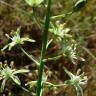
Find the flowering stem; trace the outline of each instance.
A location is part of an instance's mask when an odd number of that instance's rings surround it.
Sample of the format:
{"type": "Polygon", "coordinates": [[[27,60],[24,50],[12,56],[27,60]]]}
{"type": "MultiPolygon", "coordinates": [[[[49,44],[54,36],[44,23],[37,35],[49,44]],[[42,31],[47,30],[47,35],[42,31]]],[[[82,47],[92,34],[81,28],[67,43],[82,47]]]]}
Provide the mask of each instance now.
{"type": "Polygon", "coordinates": [[[37,85],[37,89],[36,96],[40,96],[41,92],[42,84],[42,78],[44,66],[45,63],[43,62],[44,56],[45,58],[46,48],[48,37],[48,32],[50,20],[50,11],[51,7],[50,9],[51,5],[51,0],[48,0],[48,3],[46,16],[45,25],[43,35],[42,48],[41,55],[40,66],[39,71],[39,75],[37,85]]]}

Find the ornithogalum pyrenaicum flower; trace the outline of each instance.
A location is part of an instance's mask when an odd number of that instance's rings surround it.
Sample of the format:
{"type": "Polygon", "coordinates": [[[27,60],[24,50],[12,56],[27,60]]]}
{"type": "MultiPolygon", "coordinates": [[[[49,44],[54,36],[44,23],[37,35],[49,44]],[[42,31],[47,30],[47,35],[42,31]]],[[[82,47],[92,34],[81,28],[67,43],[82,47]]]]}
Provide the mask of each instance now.
{"type": "Polygon", "coordinates": [[[63,46],[62,51],[64,56],[69,58],[72,62],[73,64],[77,64],[76,63],[75,61],[77,60],[76,48],[76,45],[74,44],[66,45],[68,44],[64,45],[63,46]]]}
{"type": "Polygon", "coordinates": [[[5,65],[4,63],[3,65],[0,61],[0,80],[2,80],[1,87],[1,92],[3,92],[7,81],[8,80],[10,79],[11,80],[16,84],[19,85],[21,85],[21,83],[17,75],[17,74],[21,73],[25,73],[30,71],[26,69],[19,69],[21,70],[14,69],[8,66],[6,61],[5,65]]]}
{"type": "Polygon", "coordinates": [[[81,96],[83,96],[83,91],[81,86],[86,84],[88,80],[87,76],[85,76],[84,72],[81,74],[80,75],[81,70],[79,68],[77,71],[76,75],[75,75],[70,72],[65,68],[64,69],[66,73],[67,73],[70,78],[70,80],[65,81],[66,84],[74,86],[75,90],[76,88],[77,96],[80,96],[81,93],[81,96]]]}
{"type": "Polygon", "coordinates": [[[54,39],[57,41],[61,41],[64,37],[65,40],[65,36],[67,38],[71,38],[72,37],[68,32],[71,30],[69,28],[65,28],[64,24],[65,25],[65,23],[63,24],[60,24],[58,20],[55,25],[56,25],[55,27],[52,23],[51,26],[52,27],[48,30],[54,35],[54,39]]]}
{"type": "Polygon", "coordinates": [[[34,42],[36,41],[27,37],[20,37],[20,28],[17,28],[16,32],[13,33],[11,37],[7,34],[5,34],[7,38],[11,40],[11,42],[4,46],[3,49],[0,49],[3,51],[8,48],[9,52],[12,48],[13,47],[16,45],[20,45],[25,44],[23,43],[27,41],[30,42],[34,42]]]}

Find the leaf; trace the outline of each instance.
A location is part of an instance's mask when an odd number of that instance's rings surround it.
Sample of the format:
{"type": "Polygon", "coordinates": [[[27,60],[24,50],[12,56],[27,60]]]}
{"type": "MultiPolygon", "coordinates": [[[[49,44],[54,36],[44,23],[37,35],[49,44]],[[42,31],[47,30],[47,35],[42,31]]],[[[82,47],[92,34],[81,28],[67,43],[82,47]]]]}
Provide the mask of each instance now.
{"type": "Polygon", "coordinates": [[[14,71],[13,74],[24,73],[30,72],[28,71],[30,70],[22,69],[20,70],[14,71]]]}
{"type": "Polygon", "coordinates": [[[33,7],[35,7],[42,3],[44,1],[42,0],[25,0],[27,4],[33,7]]]}
{"type": "Polygon", "coordinates": [[[1,85],[1,92],[5,91],[4,90],[7,79],[8,78],[4,78],[1,85]]]}
{"type": "Polygon", "coordinates": [[[17,85],[21,85],[21,83],[18,77],[14,75],[10,77],[17,85]]]}
{"type": "Polygon", "coordinates": [[[83,8],[85,6],[86,2],[86,0],[78,0],[75,4],[75,5],[73,9],[74,12],[76,12],[80,10],[82,9],[80,8],[83,8]]]}

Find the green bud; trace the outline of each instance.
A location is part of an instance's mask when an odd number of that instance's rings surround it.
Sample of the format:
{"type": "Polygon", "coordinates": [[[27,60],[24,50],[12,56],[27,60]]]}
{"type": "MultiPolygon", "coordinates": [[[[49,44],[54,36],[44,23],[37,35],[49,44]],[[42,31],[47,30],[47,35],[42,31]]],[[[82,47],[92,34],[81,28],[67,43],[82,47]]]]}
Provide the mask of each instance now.
{"type": "Polygon", "coordinates": [[[35,7],[42,3],[44,1],[42,0],[25,0],[27,4],[33,7],[35,7]]]}

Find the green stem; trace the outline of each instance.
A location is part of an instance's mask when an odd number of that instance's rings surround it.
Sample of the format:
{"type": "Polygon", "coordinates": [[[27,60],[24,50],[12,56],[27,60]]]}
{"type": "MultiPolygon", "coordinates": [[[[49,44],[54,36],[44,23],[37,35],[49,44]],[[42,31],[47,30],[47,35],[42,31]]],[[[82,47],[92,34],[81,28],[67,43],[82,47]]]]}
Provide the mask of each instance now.
{"type": "Polygon", "coordinates": [[[41,55],[40,66],[39,71],[39,75],[37,85],[37,89],[36,96],[40,96],[41,92],[42,84],[42,78],[44,66],[45,63],[43,62],[44,56],[45,58],[46,48],[48,37],[48,32],[50,20],[50,11],[51,7],[50,9],[51,5],[51,0],[48,0],[48,3],[46,16],[45,25],[43,35],[42,49],[41,55]]]}
{"type": "Polygon", "coordinates": [[[21,47],[20,46],[21,51],[32,61],[38,65],[39,65],[39,63],[33,56],[29,54],[21,47]]]}

